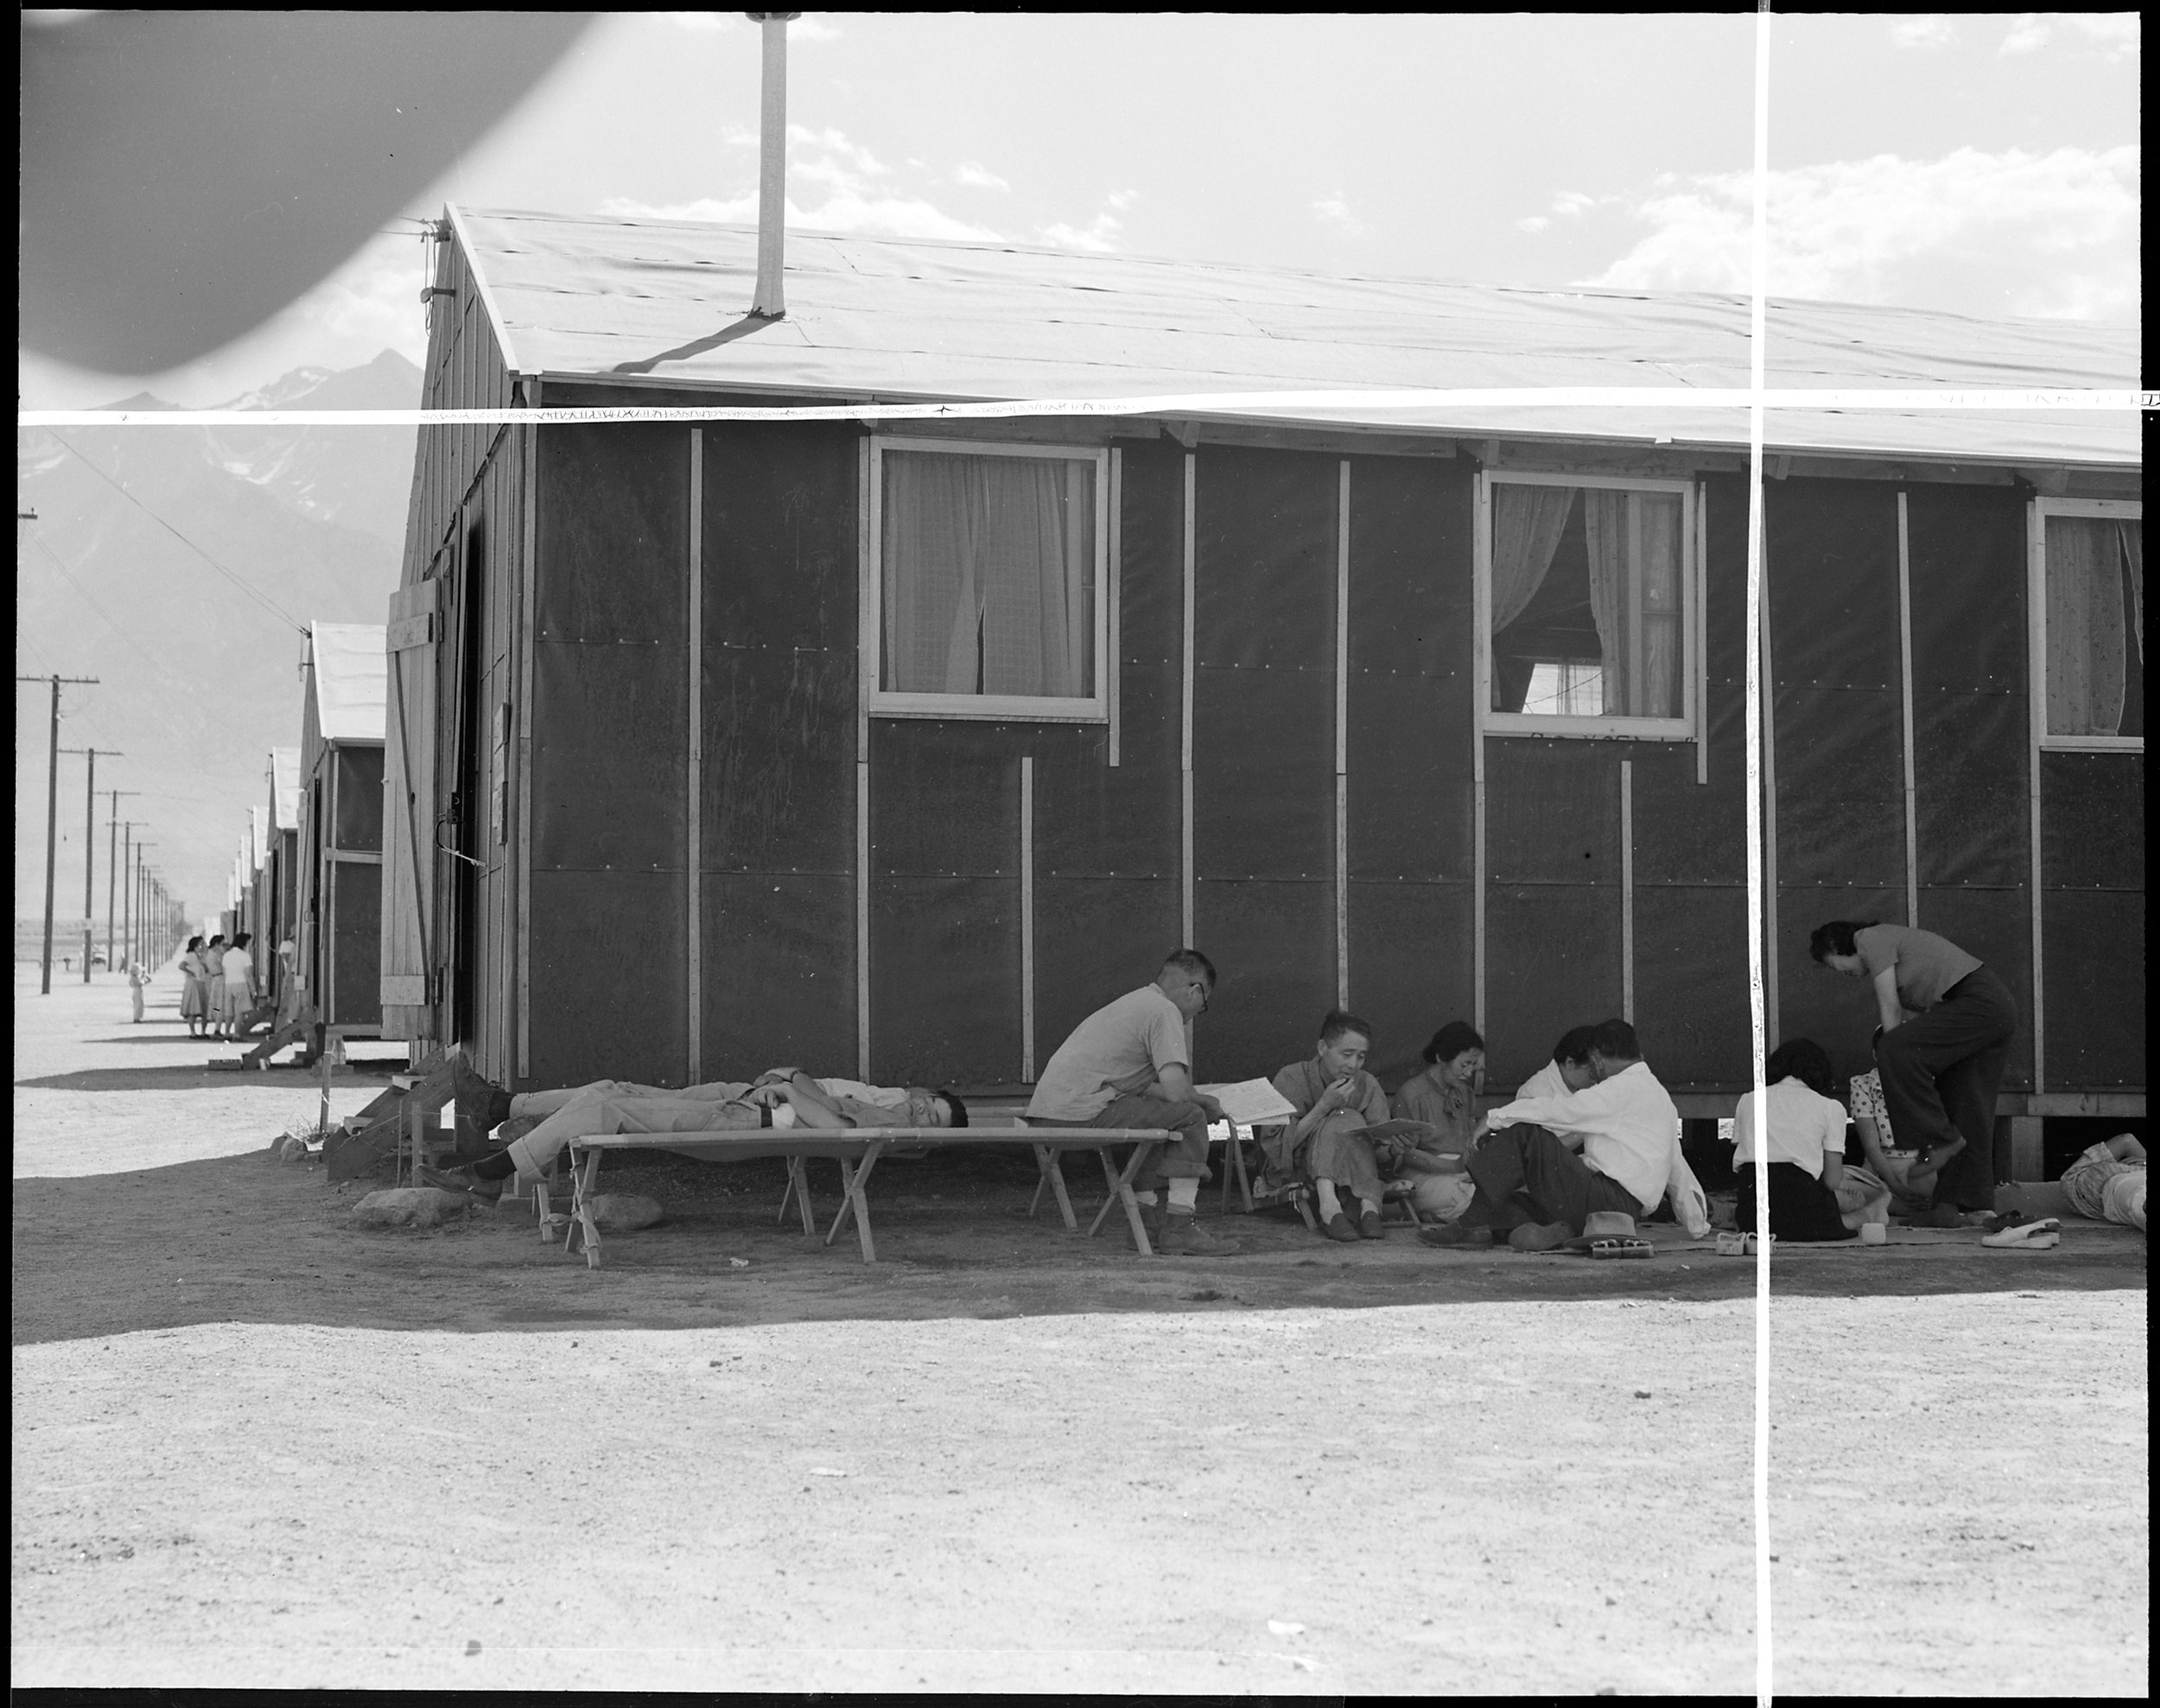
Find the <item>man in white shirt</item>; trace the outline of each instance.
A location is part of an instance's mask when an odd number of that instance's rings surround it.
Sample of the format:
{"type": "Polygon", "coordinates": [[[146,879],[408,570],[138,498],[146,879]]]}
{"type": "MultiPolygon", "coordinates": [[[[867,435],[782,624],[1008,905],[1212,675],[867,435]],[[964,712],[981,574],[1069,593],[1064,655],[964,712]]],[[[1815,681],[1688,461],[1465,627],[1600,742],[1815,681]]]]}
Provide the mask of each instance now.
{"type": "Polygon", "coordinates": [[[1556,1096],[1586,1089],[1597,1083],[1597,1075],[1590,1062],[1595,1027],[1578,1025],[1563,1035],[1553,1049],[1552,1059],[1520,1087],[1515,1097],[1518,1102],[1545,1096],[1556,1096]]]}
{"type": "Polygon", "coordinates": [[[1551,1249],[1581,1232],[1591,1212],[1612,1210],[1639,1218],[1654,1210],[1667,1191],[1678,1147],[1678,1114],[1672,1100],[1642,1062],[1635,1029],[1624,1020],[1610,1019],[1594,1029],[1589,1057],[1598,1081],[1584,1089],[1515,1101],[1490,1112],[1484,1124],[1492,1130],[1466,1161],[1477,1192],[1457,1223],[1424,1230],[1420,1239],[1437,1247],[1489,1245],[1500,1231],[1517,1250],[1551,1249]]]}
{"type": "Polygon", "coordinates": [[[1197,1228],[1197,1189],[1208,1174],[1208,1123],[1223,1118],[1220,1105],[1192,1086],[1185,1026],[1208,1009],[1216,980],[1214,965],[1197,950],[1183,948],[1166,959],[1153,982],[1122,995],[1082,1020],[1045,1066],[1024,1120],[1049,1125],[1169,1129],[1179,1136],[1161,1148],[1132,1183],[1151,1242],[1166,1255],[1223,1255],[1242,1249],[1197,1228]],[[1158,1204],[1158,1185],[1167,1187],[1167,1208],[1158,1204]]]}

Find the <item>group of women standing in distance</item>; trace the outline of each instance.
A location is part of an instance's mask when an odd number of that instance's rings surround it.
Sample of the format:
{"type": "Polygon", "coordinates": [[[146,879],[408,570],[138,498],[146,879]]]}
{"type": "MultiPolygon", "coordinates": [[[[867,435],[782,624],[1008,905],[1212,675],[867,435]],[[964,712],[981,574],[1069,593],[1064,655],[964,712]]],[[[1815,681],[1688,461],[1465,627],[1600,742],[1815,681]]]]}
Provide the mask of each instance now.
{"type": "Polygon", "coordinates": [[[184,982],[181,1011],[191,1035],[238,1042],[240,1026],[256,1005],[257,980],[249,946],[252,940],[249,932],[237,932],[229,943],[221,933],[212,937],[206,944],[200,935],[190,938],[180,963],[184,982]]]}

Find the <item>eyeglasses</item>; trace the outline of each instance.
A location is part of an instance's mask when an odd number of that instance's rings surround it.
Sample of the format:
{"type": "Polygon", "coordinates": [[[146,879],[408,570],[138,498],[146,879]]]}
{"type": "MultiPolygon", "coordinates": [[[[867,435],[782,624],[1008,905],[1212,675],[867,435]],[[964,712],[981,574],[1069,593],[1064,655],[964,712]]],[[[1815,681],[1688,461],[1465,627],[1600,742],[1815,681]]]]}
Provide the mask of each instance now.
{"type": "Polygon", "coordinates": [[[1211,990],[1204,986],[1196,984],[1191,987],[1200,991],[1202,998],[1201,1004],[1196,1016],[1206,1014],[1211,1006],[1211,990]]]}

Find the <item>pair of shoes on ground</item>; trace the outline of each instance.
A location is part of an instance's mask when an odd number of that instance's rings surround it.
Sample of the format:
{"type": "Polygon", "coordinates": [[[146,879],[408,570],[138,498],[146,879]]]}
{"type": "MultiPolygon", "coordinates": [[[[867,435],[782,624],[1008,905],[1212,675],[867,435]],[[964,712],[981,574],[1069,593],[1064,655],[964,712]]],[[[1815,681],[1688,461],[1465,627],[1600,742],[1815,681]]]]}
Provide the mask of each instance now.
{"type": "Polygon", "coordinates": [[[1340,1209],[1322,1224],[1321,1231],[1330,1239],[1343,1242],[1356,1242],[1362,1240],[1382,1240],[1386,1236],[1379,1216],[1374,1211],[1363,1211],[1355,1222],[1340,1209]]]}
{"type": "Polygon", "coordinates": [[[1715,1244],[1715,1254],[1721,1256],[1753,1256],[1757,1254],[1763,1240],[1767,1237],[1773,1251],[1776,1244],[1775,1236],[1764,1236],[1757,1232],[1730,1230],[1718,1233],[1715,1244]]]}
{"type": "Polygon", "coordinates": [[[2042,1217],[2023,1222],[2017,1222],[1985,1235],[1979,1243],[1991,1248],[2034,1250],[2051,1248],[2060,1243],[2060,1221],[2052,1217],[2042,1217]]]}

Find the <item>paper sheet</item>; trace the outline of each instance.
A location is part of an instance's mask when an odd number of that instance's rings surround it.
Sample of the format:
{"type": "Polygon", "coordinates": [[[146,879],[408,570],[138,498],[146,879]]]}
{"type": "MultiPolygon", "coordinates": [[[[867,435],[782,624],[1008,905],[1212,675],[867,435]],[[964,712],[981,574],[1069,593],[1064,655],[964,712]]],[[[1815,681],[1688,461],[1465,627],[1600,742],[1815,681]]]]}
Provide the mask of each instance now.
{"type": "Polygon", "coordinates": [[[1296,1108],[1280,1094],[1268,1080],[1257,1078],[1240,1083],[1202,1084],[1196,1089],[1217,1101],[1227,1120],[1239,1126],[1275,1125],[1296,1119],[1296,1108]]]}

